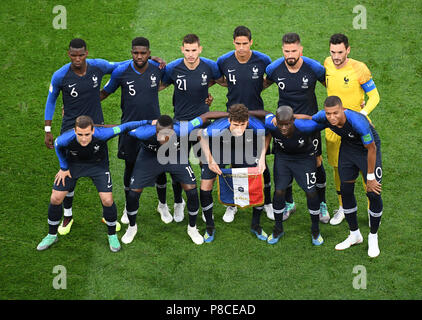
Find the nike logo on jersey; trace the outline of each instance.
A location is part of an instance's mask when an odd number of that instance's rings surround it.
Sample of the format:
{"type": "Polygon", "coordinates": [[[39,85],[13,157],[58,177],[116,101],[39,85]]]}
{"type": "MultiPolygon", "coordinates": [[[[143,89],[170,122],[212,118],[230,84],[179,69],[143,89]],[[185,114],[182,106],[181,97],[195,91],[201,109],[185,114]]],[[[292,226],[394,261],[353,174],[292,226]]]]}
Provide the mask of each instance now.
{"type": "Polygon", "coordinates": [[[134,83],[134,81],[127,81],[127,83],[126,81],[127,85],[134,83]]]}
{"type": "Polygon", "coordinates": [[[68,85],[69,88],[73,87],[77,84],[75,83],[71,85],[68,85]]]}
{"type": "Polygon", "coordinates": [[[182,78],[186,76],[187,75],[177,75],[177,78],[182,78]]]}
{"type": "Polygon", "coordinates": [[[348,134],[348,137],[352,138],[356,138],[355,137],[350,131],[348,134]]]}
{"type": "Polygon", "coordinates": [[[237,71],[234,69],[230,70],[231,69],[226,70],[230,73],[231,72],[237,71]]]}
{"type": "Polygon", "coordinates": [[[287,78],[277,78],[278,81],[282,81],[283,80],[287,78]]]}

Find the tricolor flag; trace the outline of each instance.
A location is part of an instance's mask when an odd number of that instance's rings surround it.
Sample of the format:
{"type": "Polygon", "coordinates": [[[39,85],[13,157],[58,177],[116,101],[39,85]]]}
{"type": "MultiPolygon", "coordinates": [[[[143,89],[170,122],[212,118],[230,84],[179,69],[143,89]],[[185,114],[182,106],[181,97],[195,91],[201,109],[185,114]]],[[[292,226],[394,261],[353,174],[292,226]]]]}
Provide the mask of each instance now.
{"type": "Polygon", "coordinates": [[[243,208],[253,206],[261,206],[264,202],[264,196],[263,191],[264,183],[262,174],[258,174],[258,167],[248,167],[246,168],[241,168],[221,169],[222,175],[218,177],[218,185],[219,201],[223,204],[237,206],[243,208]]]}

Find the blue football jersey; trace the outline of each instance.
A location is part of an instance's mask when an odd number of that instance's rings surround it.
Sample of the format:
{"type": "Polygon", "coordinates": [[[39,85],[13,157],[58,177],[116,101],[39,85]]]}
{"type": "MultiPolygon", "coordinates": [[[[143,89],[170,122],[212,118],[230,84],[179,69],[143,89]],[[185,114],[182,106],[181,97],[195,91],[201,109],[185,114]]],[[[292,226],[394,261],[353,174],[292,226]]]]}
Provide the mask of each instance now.
{"type": "Polygon", "coordinates": [[[183,58],[178,59],[170,63],[166,67],[166,71],[162,81],[166,85],[173,84],[174,86],[173,102],[174,110],[174,118],[179,121],[184,120],[190,120],[209,111],[209,106],[204,102],[208,96],[208,89],[210,81],[218,79],[222,76],[216,63],[212,60],[201,57],[199,65],[193,70],[188,69],[185,64],[183,58]]]}
{"type": "Polygon", "coordinates": [[[226,105],[227,109],[232,105],[238,103],[242,103],[250,110],[261,110],[264,108],[264,104],[261,95],[263,88],[263,79],[266,67],[271,63],[270,57],[258,51],[253,50],[250,59],[245,63],[240,63],[235,56],[235,51],[232,51],[221,56],[216,61],[221,72],[226,78],[228,86],[227,101],[226,105]]]}
{"type": "Polygon", "coordinates": [[[346,121],[344,125],[340,128],[336,126],[331,125],[326,118],[325,111],[323,110],[320,111],[312,117],[313,121],[322,124],[326,127],[330,129],[342,138],[342,143],[346,143],[350,146],[360,149],[365,149],[364,145],[370,144],[375,141],[376,143],[380,142],[375,140],[374,136],[378,137],[378,134],[374,135],[375,130],[366,117],[362,114],[358,112],[348,109],[343,112],[345,112],[346,117],[346,121]]]}
{"type": "Polygon", "coordinates": [[[104,119],[100,99],[100,90],[102,78],[106,74],[110,74],[120,63],[111,63],[102,59],[87,59],[87,69],[84,76],[77,75],[71,68],[71,62],[65,65],[53,74],[50,86],[45,109],[45,120],[52,120],[57,100],[61,90],[62,94],[64,112],[61,129],[61,133],[73,128],[76,118],[81,115],[87,115],[91,117],[95,124],[104,124],[104,119]]]}
{"type": "Polygon", "coordinates": [[[133,121],[117,126],[108,128],[100,127],[96,127],[92,136],[92,141],[86,146],[81,146],[77,140],[75,130],[69,130],[57,137],[54,143],[55,150],[62,170],[69,170],[69,163],[98,164],[108,163],[107,141],[112,138],[120,134],[136,128],[147,123],[144,121],[133,121]]]}
{"type": "Polygon", "coordinates": [[[314,132],[323,128],[323,125],[316,125],[314,121],[308,120],[295,119],[294,123],[295,129],[291,137],[284,136],[277,127],[272,123],[272,119],[275,117],[274,114],[268,114],[265,119],[265,128],[269,130],[273,138],[274,144],[274,152],[279,154],[286,158],[293,159],[301,158],[314,155],[315,153],[315,148],[313,144],[314,132]]]}
{"type": "Polygon", "coordinates": [[[315,93],[316,81],[324,82],[325,78],[325,68],[317,61],[306,57],[302,57],[303,63],[300,69],[295,73],[291,73],[286,66],[284,56],[270,64],[266,69],[267,79],[277,84],[279,95],[278,106],[287,105],[293,108],[294,113],[312,115],[318,112],[318,108],[317,99],[315,93]]]}
{"type": "Polygon", "coordinates": [[[141,74],[135,68],[133,61],[129,61],[122,64],[114,70],[108,83],[104,86],[104,90],[108,93],[112,93],[116,91],[118,87],[121,87],[121,105],[122,113],[121,122],[124,123],[129,121],[142,120],[152,120],[157,119],[160,115],[160,110],[158,92],[160,82],[164,73],[164,69],[159,69],[157,62],[149,60],[147,69],[141,74]]]}

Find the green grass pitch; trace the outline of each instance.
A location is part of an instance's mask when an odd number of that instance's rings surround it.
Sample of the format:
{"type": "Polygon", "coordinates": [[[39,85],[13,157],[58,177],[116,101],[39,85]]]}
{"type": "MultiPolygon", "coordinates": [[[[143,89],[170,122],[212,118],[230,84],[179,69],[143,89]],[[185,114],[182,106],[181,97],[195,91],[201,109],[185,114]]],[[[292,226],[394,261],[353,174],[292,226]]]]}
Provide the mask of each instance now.
{"type": "MultiPolygon", "coordinates": [[[[287,299],[422,299],[421,197],[422,91],[422,64],[420,28],[422,20],[422,5],[420,1],[342,1],[246,1],[143,1],[40,1],[19,0],[0,3],[0,68],[2,76],[0,95],[0,299],[147,299],[158,300],[197,299],[201,300],[228,299],[276,300],[287,299]],[[333,247],[349,234],[346,222],[338,226],[320,225],[325,242],[322,247],[312,247],[310,239],[310,221],[303,192],[294,183],[294,196],[299,210],[285,223],[285,236],[278,245],[271,246],[257,240],[249,231],[251,209],[238,212],[233,224],[222,222],[224,207],[215,200],[216,238],[212,244],[194,245],[186,233],[186,221],[164,225],[156,211],[157,200],[154,188],[146,189],[142,195],[138,219],[138,234],[131,245],[123,245],[120,253],[112,254],[108,247],[105,225],[101,223],[101,205],[95,188],[89,179],[81,179],[76,187],[73,211],[75,222],[70,233],[47,251],[39,252],[35,248],[47,232],[47,209],[54,176],[59,168],[55,153],[44,146],[44,108],[50,80],[54,71],[69,61],[65,53],[70,40],[78,36],[86,40],[90,57],[118,61],[130,59],[130,42],[136,35],[150,38],[152,54],[169,62],[181,56],[180,47],[183,36],[188,33],[197,33],[204,48],[201,56],[214,59],[233,49],[232,32],[237,25],[246,25],[252,30],[253,48],[268,54],[273,61],[281,56],[281,36],[287,32],[297,32],[301,36],[305,55],[321,62],[329,55],[328,42],[331,33],[342,32],[348,35],[352,47],[350,57],[365,62],[370,69],[382,100],[370,116],[382,140],[384,212],[379,232],[380,256],[371,260],[367,254],[368,219],[363,188],[357,183],[359,225],[365,240],[363,244],[338,253],[333,247]],[[355,29],[353,8],[360,3],[366,8],[367,29],[355,29]],[[55,29],[53,8],[60,3],[66,8],[66,29],[55,29]],[[55,289],[53,268],[58,265],[66,267],[66,289],[55,289]],[[356,265],[366,268],[366,289],[353,288],[356,265]]],[[[120,216],[124,205],[123,178],[123,161],[116,158],[117,138],[109,142],[115,202],[120,216]]],[[[120,90],[103,102],[106,123],[118,123],[120,118],[120,90]]],[[[327,200],[330,212],[338,206],[332,179],[332,172],[324,156],[327,179],[327,200]]],[[[214,98],[212,110],[225,110],[226,89],[214,85],[210,90],[214,98]]],[[[266,109],[274,111],[278,100],[277,87],[273,85],[263,93],[266,109]]],[[[173,89],[169,88],[159,94],[162,113],[172,114],[171,98],[173,89]]],[[[53,121],[53,135],[59,134],[61,99],[60,95],[53,121]]],[[[264,230],[270,233],[274,224],[263,215],[261,219],[264,230]]],[[[317,95],[320,106],[326,96],[325,88],[317,84],[317,95]]],[[[167,193],[169,206],[174,205],[170,181],[167,193]]],[[[199,216],[198,226],[202,234],[205,226],[199,216]]]]}

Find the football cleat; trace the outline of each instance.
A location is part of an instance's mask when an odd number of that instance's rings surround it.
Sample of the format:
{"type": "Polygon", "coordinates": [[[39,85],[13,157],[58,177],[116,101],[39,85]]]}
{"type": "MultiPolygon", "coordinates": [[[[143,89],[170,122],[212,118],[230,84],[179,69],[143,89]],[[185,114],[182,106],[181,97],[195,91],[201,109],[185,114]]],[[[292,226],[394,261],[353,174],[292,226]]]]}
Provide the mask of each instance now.
{"type": "Polygon", "coordinates": [[[111,251],[114,252],[118,252],[121,248],[121,247],[120,243],[116,234],[112,234],[114,235],[108,235],[109,246],[111,251]]]}
{"type": "Polygon", "coordinates": [[[270,244],[276,244],[284,234],[285,233],[276,228],[274,228],[273,232],[267,239],[267,243],[270,244]]]}
{"type": "Polygon", "coordinates": [[[330,216],[328,212],[326,203],[325,202],[321,202],[320,205],[320,211],[319,218],[320,222],[324,223],[325,224],[329,222],[330,220],[330,216]]]}
{"type": "Polygon", "coordinates": [[[363,237],[360,232],[358,229],[354,234],[351,231],[348,237],[342,242],[336,245],[335,248],[337,250],[344,250],[352,246],[352,245],[359,244],[363,242],[363,237]]]}
{"type": "Polygon", "coordinates": [[[68,234],[71,230],[71,228],[73,224],[74,221],[72,217],[70,217],[70,220],[68,217],[64,217],[64,218],[58,228],[58,232],[60,235],[64,235],[68,234]]]}
{"type": "Polygon", "coordinates": [[[190,237],[195,244],[199,245],[203,243],[204,241],[204,239],[200,234],[196,226],[192,227],[189,224],[187,227],[187,232],[190,237]]]}
{"type": "Polygon", "coordinates": [[[58,236],[56,235],[51,235],[49,234],[45,237],[44,237],[42,241],[38,244],[37,249],[39,251],[45,250],[49,248],[52,245],[58,241],[58,236]]]}
{"type": "Polygon", "coordinates": [[[184,218],[184,209],[186,205],[186,204],[183,198],[181,203],[174,203],[174,214],[173,218],[175,222],[181,222],[184,218]]]}
{"type": "Polygon", "coordinates": [[[317,234],[319,235],[315,238],[314,239],[312,235],[312,244],[316,246],[319,246],[323,244],[324,242],[323,238],[322,238],[321,234],[317,234]]]}
{"type": "Polygon", "coordinates": [[[292,214],[296,211],[296,206],[294,202],[293,203],[285,202],[285,208],[283,214],[283,221],[287,220],[290,216],[292,214]]]}
{"type": "Polygon", "coordinates": [[[204,242],[209,243],[213,241],[215,237],[215,228],[213,227],[211,228],[207,228],[206,232],[205,233],[203,239],[204,237],[204,242]]]}
{"type": "Polygon", "coordinates": [[[123,243],[128,244],[132,242],[134,238],[137,233],[137,225],[135,224],[136,225],[132,226],[129,225],[125,233],[121,239],[123,243]]]}
{"type": "Polygon", "coordinates": [[[256,235],[256,236],[259,240],[266,241],[268,237],[268,236],[262,228],[262,227],[258,225],[256,226],[252,226],[251,228],[251,232],[256,235]]]}
{"type": "Polygon", "coordinates": [[[333,213],[334,215],[332,219],[331,217],[330,224],[333,225],[337,225],[341,223],[345,217],[343,208],[341,207],[340,206],[338,210],[334,210],[333,213]]]}
{"type": "Polygon", "coordinates": [[[226,210],[224,215],[223,216],[223,221],[225,221],[227,223],[231,223],[234,219],[234,217],[238,209],[234,206],[228,206],[226,210]]]}
{"type": "Polygon", "coordinates": [[[378,236],[376,232],[375,234],[369,233],[368,238],[368,256],[372,258],[373,258],[377,257],[380,253],[379,247],[378,244],[378,236]]]}

